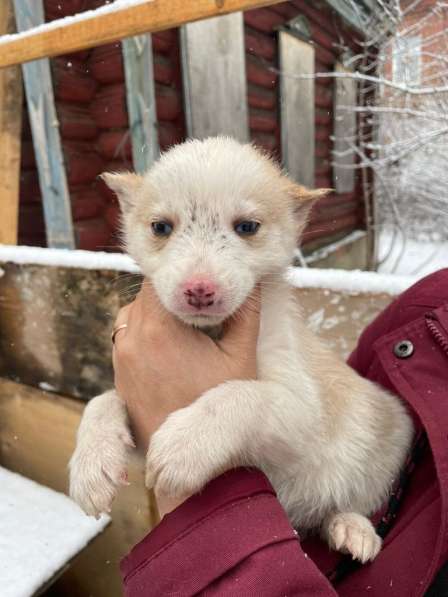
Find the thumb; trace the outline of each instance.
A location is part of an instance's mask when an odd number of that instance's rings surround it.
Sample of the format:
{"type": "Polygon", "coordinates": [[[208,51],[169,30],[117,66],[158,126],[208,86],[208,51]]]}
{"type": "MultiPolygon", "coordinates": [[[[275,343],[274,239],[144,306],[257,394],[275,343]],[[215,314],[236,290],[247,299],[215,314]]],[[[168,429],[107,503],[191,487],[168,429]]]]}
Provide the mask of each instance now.
{"type": "Polygon", "coordinates": [[[234,315],[224,329],[223,337],[219,343],[224,352],[235,353],[235,350],[240,351],[255,350],[258,338],[260,324],[261,294],[260,288],[257,286],[253,292],[246,300],[242,306],[234,315]]]}

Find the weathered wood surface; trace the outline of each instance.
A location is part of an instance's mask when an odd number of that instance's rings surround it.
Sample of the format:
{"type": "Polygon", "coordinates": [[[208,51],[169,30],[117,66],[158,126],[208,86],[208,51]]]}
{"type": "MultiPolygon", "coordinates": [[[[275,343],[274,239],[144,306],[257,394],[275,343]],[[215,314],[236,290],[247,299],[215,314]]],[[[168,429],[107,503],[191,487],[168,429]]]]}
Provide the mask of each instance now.
{"type": "MultiPolygon", "coordinates": [[[[18,236],[18,220],[19,198],[21,130],[22,104],[22,85],[20,68],[15,66],[0,70],[0,178],[1,182],[0,195],[0,244],[17,244],[18,236]]],[[[3,0],[0,4],[0,35],[15,32],[15,27],[14,15],[11,0],[3,0]]]]}
{"type": "Polygon", "coordinates": [[[126,92],[130,131],[132,144],[133,165],[136,172],[143,173],[155,162],[159,155],[159,146],[156,107],[156,101],[152,45],[151,35],[147,34],[133,37],[122,41],[126,84],[126,92]]]}
{"type": "MultiPolygon", "coordinates": [[[[338,77],[335,81],[334,106],[334,128],[333,183],[336,193],[349,193],[354,191],[356,179],[355,172],[355,154],[354,145],[356,144],[357,122],[357,116],[355,111],[349,109],[357,106],[357,81],[338,77]]],[[[351,72],[342,63],[338,62],[335,66],[335,73],[344,73],[351,72]]]]}
{"type": "MultiPolygon", "coordinates": [[[[0,264],[4,272],[0,280],[0,374],[36,387],[49,388],[56,392],[86,400],[113,386],[110,333],[118,309],[131,295],[123,289],[135,283],[138,277],[120,276],[116,272],[30,265],[0,264]]],[[[310,324],[341,356],[346,357],[354,346],[361,331],[392,298],[387,295],[348,295],[321,289],[303,290],[297,290],[298,299],[310,324]]]]}
{"type": "Polygon", "coordinates": [[[287,31],[280,31],[279,36],[279,54],[281,77],[281,86],[280,93],[282,158],[285,167],[292,178],[298,182],[309,187],[313,187],[315,183],[315,84],[314,79],[298,79],[297,75],[304,75],[315,74],[315,47],[310,43],[302,40],[287,31]]]}
{"type": "Polygon", "coordinates": [[[10,39],[3,42],[0,48],[0,67],[18,64],[44,57],[51,57],[101,45],[120,39],[149,32],[153,32],[180,26],[186,23],[225,14],[279,3],[284,0],[197,0],[193,2],[182,0],[148,0],[148,2],[129,7],[125,7],[117,12],[100,14],[79,22],[63,23],[48,30],[37,32],[31,37],[10,39]]]}
{"type": "Polygon", "coordinates": [[[240,12],[186,25],[182,29],[182,56],[184,91],[187,131],[188,137],[201,138],[222,134],[233,136],[242,142],[247,142],[249,138],[247,95],[247,83],[245,63],[245,48],[243,16],[240,12]]]}
{"type": "MultiPolygon", "coordinates": [[[[47,243],[49,247],[75,249],[75,243],[70,198],[62,151],[58,120],[56,111],[49,60],[43,59],[22,66],[28,110],[39,177],[39,184],[42,195],[47,243]]],[[[15,13],[18,31],[23,31],[41,24],[45,21],[43,0],[35,0],[31,3],[20,0],[14,0],[15,13]]],[[[0,47],[0,53],[4,50],[0,47]]]]}
{"type": "Polygon", "coordinates": [[[86,399],[100,393],[113,385],[110,334],[115,316],[120,306],[120,298],[116,283],[117,273],[30,265],[0,264],[5,273],[0,279],[0,375],[6,375],[36,387],[50,388],[59,393],[86,399]]]}
{"type": "MultiPolygon", "coordinates": [[[[68,485],[67,465],[75,444],[75,436],[83,410],[83,404],[79,401],[44,392],[0,378],[0,464],[53,489],[66,493],[68,485]]],[[[69,569],[55,582],[50,594],[55,596],[82,597],[89,595],[97,597],[118,597],[122,594],[118,566],[121,557],[146,534],[155,522],[154,506],[143,484],[143,459],[134,453],[129,466],[130,486],[121,489],[112,508],[112,524],[73,561],[69,569]]]]}

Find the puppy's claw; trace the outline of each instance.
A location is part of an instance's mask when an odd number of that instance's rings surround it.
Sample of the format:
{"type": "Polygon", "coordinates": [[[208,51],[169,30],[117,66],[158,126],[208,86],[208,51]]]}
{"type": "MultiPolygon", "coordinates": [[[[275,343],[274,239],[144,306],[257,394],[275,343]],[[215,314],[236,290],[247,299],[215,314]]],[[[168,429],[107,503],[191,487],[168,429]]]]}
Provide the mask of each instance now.
{"type": "Polygon", "coordinates": [[[378,554],[381,548],[382,542],[370,521],[365,517],[356,513],[340,513],[332,516],[327,523],[327,530],[330,546],[339,551],[351,554],[353,558],[363,563],[373,560],[378,554]]]}

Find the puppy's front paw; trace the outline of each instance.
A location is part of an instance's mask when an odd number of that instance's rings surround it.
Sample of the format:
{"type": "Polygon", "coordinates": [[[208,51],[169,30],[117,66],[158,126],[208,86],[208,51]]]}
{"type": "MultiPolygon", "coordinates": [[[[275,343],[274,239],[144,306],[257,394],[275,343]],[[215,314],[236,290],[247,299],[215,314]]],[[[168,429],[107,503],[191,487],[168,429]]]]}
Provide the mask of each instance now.
{"type": "Polygon", "coordinates": [[[127,485],[127,468],[128,452],[134,445],[132,438],[128,430],[122,428],[118,433],[116,429],[105,430],[93,430],[89,437],[84,437],[79,442],[69,464],[70,474],[70,497],[83,509],[86,514],[98,517],[101,513],[110,512],[112,502],[120,485],[127,485]]]}
{"type": "Polygon", "coordinates": [[[364,563],[375,558],[378,554],[381,548],[382,542],[381,538],[377,535],[373,526],[367,518],[357,513],[349,512],[351,513],[339,513],[332,516],[328,521],[327,533],[329,538],[330,546],[339,551],[351,554],[353,558],[358,560],[364,563]]]}
{"type": "Polygon", "coordinates": [[[171,414],[151,439],[146,462],[146,484],[149,489],[155,487],[157,491],[169,496],[178,498],[191,495],[203,488],[205,484],[223,470],[223,453],[216,449],[216,439],[210,434],[205,415],[201,415],[201,410],[195,404],[171,414]]]}

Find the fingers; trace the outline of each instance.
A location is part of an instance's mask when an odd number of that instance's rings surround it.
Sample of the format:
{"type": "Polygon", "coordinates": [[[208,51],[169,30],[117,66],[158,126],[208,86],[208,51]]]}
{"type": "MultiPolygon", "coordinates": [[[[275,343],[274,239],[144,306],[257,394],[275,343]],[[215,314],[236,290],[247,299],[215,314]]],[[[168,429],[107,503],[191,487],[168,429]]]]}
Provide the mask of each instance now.
{"type": "Polygon", "coordinates": [[[255,350],[258,338],[260,324],[261,294],[260,288],[257,286],[242,306],[229,322],[224,332],[220,345],[226,352],[235,352],[235,349],[244,351],[251,350],[255,350]]]}

